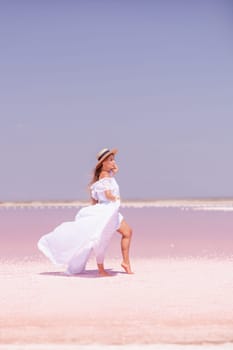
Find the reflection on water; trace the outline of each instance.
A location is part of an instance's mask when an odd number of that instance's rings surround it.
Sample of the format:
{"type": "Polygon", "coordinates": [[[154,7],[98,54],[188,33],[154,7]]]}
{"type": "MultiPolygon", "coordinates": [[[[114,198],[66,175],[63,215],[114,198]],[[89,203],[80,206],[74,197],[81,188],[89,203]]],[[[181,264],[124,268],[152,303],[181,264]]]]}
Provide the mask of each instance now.
{"type": "MultiPolygon", "coordinates": [[[[131,255],[135,257],[173,257],[188,256],[223,257],[233,255],[233,214],[232,210],[190,210],[191,207],[160,207],[154,206],[140,207],[123,205],[120,210],[125,219],[133,229],[133,237],[131,249],[131,255]]],[[[42,235],[49,232],[62,222],[74,220],[76,214],[80,207],[70,206],[46,206],[1,207],[0,212],[0,256],[6,258],[31,256],[40,257],[41,255],[37,248],[37,242],[42,235]]],[[[120,236],[117,232],[113,237],[107,253],[108,257],[120,257],[120,236]]],[[[206,204],[202,209],[208,209],[206,204]]],[[[222,209],[226,209],[225,205],[222,209]]]]}

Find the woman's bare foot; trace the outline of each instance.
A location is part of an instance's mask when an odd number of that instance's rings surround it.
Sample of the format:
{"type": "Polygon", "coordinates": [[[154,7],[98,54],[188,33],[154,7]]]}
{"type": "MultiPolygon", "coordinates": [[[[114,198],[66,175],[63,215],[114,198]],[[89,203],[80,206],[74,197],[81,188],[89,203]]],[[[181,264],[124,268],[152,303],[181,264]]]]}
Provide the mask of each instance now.
{"type": "Polygon", "coordinates": [[[104,268],[104,265],[102,264],[97,264],[98,268],[98,272],[101,277],[104,277],[111,276],[111,274],[107,272],[104,268]]]}
{"type": "Polygon", "coordinates": [[[133,274],[132,270],[131,269],[130,264],[127,264],[123,262],[122,261],[121,265],[123,269],[124,269],[127,274],[133,274]]]}
{"type": "Polygon", "coordinates": [[[111,274],[104,270],[100,270],[102,271],[98,271],[100,276],[103,277],[107,277],[111,276],[111,274]]]}

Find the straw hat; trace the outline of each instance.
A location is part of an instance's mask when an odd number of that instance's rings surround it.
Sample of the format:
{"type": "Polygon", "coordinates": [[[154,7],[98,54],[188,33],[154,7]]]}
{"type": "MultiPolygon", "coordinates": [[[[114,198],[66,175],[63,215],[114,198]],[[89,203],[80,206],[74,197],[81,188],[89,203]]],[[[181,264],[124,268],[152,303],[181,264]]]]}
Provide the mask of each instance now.
{"type": "Polygon", "coordinates": [[[103,149],[99,152],[98,153],[96,157],[97,157],[97,161],[98,161],[96,165],[96,167],[97,169],[108,156],[113,154],[114,155],[119,151],[116,149],[109,150],[108,148],[105,148],[103,149]]]}

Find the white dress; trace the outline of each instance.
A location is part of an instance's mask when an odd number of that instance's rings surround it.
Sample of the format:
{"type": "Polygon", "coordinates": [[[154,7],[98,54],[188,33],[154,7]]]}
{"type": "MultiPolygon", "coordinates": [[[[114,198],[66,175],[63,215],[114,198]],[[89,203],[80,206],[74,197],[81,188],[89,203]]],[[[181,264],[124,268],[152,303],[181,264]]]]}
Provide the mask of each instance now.
{"type": "Polygon", "coordinates": [[[123,218],[119,212],[120,200],[114,202],[107,199],[104,192],[109,189],[114,196],[119,196],[119,187],[114,177],[100,179],[91,186],[91,195],[98,203],[80,209],[76,216],[74,221],[69,222],[65,222],[56,227],[53,231],[41,237],[38,243],[38,247],[55,265],[66,265],[67,269],[67,273],[72,274],[79,273],[84,270],[89,257],[93,250],[98,264],[103,263],[106,250],[113,233],[118,229],[123,218]]]}

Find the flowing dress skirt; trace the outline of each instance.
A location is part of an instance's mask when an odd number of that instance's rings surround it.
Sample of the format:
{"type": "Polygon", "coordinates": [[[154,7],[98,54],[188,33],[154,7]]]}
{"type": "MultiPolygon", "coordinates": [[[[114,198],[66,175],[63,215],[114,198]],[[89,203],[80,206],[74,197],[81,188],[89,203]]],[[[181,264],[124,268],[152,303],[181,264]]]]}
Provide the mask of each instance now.
{"type": "Polygon", "coordinates": [[[120,203],[118,202],[110,202],[87,206],[79,210],[74,221],[69,222],[65,222],[56,227],[53,231],[41,237],[38,243],[38,247],[55,265],[66,265],[67,269],[67,273],[73,274],[82,272],[85,268],[86,264],[91,253],[93,250],[96,257],[97,263],[103,263],[106,250],[113,233],[119,228],[122,216],[119,212],[120,203]]]}

